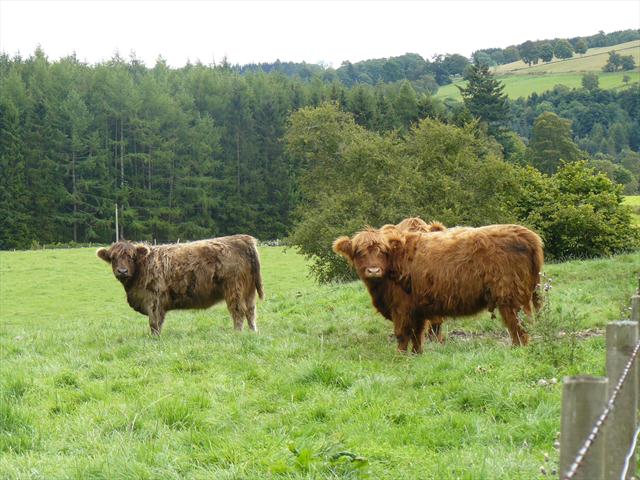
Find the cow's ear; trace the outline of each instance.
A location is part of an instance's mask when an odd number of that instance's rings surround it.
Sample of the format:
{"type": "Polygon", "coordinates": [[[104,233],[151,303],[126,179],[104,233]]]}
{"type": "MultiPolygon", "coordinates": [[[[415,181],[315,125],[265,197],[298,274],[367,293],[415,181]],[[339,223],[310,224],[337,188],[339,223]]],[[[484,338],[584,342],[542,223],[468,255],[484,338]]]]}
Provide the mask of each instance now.
{"type": "Polygon", "coordinates": [[[145,245],[139,245],[137,246],[136,247],[136,259],[142,259],[147,256],[150,252],[149,246],[145,245]]]}
{"type": "Polygon", "coordinates": [[[399,251],[404,247],[405,243],[405,235],[396,228],[388,228],[384,233],[388,243],[390,249],[393,254],[399,251]]]}
{"type": "Polygon", "coordinates": [[[96,252],[97,257],[103,260],[108,263],[112,262],[111,261],[111,258],[108,249],[104,248],[99,248],[96,252]]]}
{"type": "Polygon", "coordinates": [[[428,225],[428,231],[431,232],[439,231],[443,231],[447,230],[446,226],[444,226],[441,222],[435,221],[431,221],[428,225]]]}
{"type": "Polygon", "coordinates": [[[341,236],[334,241],[332,247],[334,252],[342,256],[351,262],[353,255],[352,244],[350,238],[346,236],[341,236]]]}

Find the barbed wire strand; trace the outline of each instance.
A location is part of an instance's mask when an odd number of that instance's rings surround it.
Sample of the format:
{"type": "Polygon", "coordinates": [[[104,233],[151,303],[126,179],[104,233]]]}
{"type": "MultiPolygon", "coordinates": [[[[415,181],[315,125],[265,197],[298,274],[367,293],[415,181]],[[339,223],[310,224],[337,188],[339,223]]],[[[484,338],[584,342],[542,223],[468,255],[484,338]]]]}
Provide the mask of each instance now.
{"type": "Polygon", "coordinates": [[[635,346],[615,388],[612,393],[610,398],[601,414],[583,445],[579,450],[577,455],[573,463],[567,471],[562,477],[562,480],[572,480],[590,448],[600,432],[601,428],[607,419],[613,408],[616,400],[625,382],[638,353],[640,350],[640,341],[638,341],[635,346]]]}
{"type": "Polygon", "coordinates": [[[625,480],[630,464],[631,457],[632,457],[636,447],[638,436],[640,433],[640,425],[636,430],[634,434],[632,443],[630,449],[626,455],[625,460],[621,474],[620,480],[625,480]]]}

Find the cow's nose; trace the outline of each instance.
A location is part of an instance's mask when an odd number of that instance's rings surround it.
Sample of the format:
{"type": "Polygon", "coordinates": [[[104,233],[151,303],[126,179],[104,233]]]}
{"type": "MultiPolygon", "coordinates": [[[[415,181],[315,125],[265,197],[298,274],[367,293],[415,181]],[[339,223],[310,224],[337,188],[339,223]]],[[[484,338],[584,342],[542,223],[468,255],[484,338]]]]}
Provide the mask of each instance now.
{"type": "Polygon", "coordinates": [[[128,273],[128,269],[126,268],[119,268],[121,267],[117,268],[117,272],[120,274],[126,274],[128,273]]]}
{"type": "Polygon", "coordinates": [[[381,268],[379,267],[368,267],[366,271],[367,271],[367,274],[372,275],[379,275],[381,272],[381,268]]]}

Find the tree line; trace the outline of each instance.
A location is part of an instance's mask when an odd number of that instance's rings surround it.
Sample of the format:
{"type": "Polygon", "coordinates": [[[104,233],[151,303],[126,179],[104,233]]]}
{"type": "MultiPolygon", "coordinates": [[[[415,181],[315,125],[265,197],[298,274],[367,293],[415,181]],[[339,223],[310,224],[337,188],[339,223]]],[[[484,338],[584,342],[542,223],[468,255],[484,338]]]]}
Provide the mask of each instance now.
{"type": "MultiPolygon", "coordinates": [[[[119,205],[121,237],[162,242],[246,232],[263,239],[298,238],[306,232],[316,242],[326,215],[351,215],[351,222],[377,222],[387,211],[389,220],[405,213],[440,219],[450,224],[518,220],[543,230],[550,216],[537,217],[542,204],[532,209],[506,201],[518,197],[507,185],[532,183],[556,202],[562,193],[559,184],[547,179],[565,169],[562,162],[583,161],[578,178],[607,178],[611,210],[617,212],[623,186],[631,192],[638,190],[638,88],[607,92],[594,87],[572,90],[560,88],[511,103],[484,64],[467,67],[463,102],[442,101],[415,89],[410,81],[346,85],[338,79],[327,82],[318,71],[303,79],[280,71],[240,71],[224,61],[218,65],[189,64],[173,70],[160,58],[151,69],[134,57],[126,60],[117,55],[104,64],[88,65],[71,56],[52,63],[40,48],[29,58],[0,55],[0,249],[64,242],[111,242],[114,238],[114,208],[119,205]],[[394,196],[374,195],[367,178],[383,186],[396,184],[394,196]],[[505,186],[504,194],[496,194],[495,181],[505,186]],[[392,211],[384,206],[383,197],[398,207],[392,211]],[[337,208],[336,196],[351,202],[337,208]],[[407,198],[395,195],[406,184],[407,198]],[[365,202],[369,211],[353,207],[365,202]],[[308,231],[307,218],[317,229],[308,231]],[[307,124],[298,120],[307,114],[307,124]],[[329,132],[327,125],[339,125],[329,132]]],[[[572,247],[590,255],[615,252],[633,235],[623,214],[613,222],[622,229],[593,234],[590,239],[606,237],[597,247],[572,247]]],[[[566,239],[549,237],[558,255],[573,254],[562,246],[566,239]]],[[[597,230],[612,218],[598,212],[592,227],[597,230]]],[[[336,221],[336,228],[352,225],[336,221]]]]}
{"type": "Polygon", "coordinates": [[[107,242],[113,240],[115,204],[120,208],[122,236],[129,238],[165,241],[249,231],[260,238],[282,238],[292,226],[291,212],[298,199],[296,180],[300,166],[285,154],[281,142],[290,113],[302,107],[334,100],[362,122],[381,130],[403,130],[431,107],[427,97],[418,95],[408,84],[383,85],[373,90],[346,87],[338,81],[328,83],[317,77],[307,81],[278,72],[240,73],[225,62],[219,65],[190,64],[173,70],[160,58],[151,69],[134,57],[127,60],[117,55],[104,64],[88,65],[71,56],[52,63],[41,48],[28,58],[0,56],[0,215],[0,248],[28,247],[32,242],[107,242]]]}
{"type": "MultiPolygon", "coordinates": [[[[582,55],[590,48],[605,47],[640,39],[640,29],[628,29],[606,33],[601,31],[594,35],[581,37],[545,39],[534,41],[530,40],[503,48],[488,48],[474,51],[469,58],[458,53],[449,54],[436,54],[429,60],[414,52],[387,58],[371,59],[353,63],[346,61],[337,68],[313,64],[275,61],[271,63],[236,65],[231,67],[243,74],[261,71],[266,73],[279,72],[308,81],[315,77],[329,83],[338,80],[349,87],[358,83],[372,85],[408,80],[417,91],[435,93],[439,86],[448,84],[463,74],[471,63],[476,62],[492,66],[505,64],[521,60],[530,65],[551,61],[555,57],[561,59],[572,58],[574,54],[582,55]]],[[[624,66],[620,63],[619,68],[625,69],[634,68],[626,58],[624,66]]]]}

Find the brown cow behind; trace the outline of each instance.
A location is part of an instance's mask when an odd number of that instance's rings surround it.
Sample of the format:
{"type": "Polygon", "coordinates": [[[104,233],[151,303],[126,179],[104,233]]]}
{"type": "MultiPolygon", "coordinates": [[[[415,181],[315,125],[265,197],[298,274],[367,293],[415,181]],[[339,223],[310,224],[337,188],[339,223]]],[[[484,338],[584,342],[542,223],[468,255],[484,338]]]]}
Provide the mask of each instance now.
{"type": "MultiPolygon", "coordinates": [[[[387,297],[389,312],[395,323],[413,326],[413,332],[420,328],[420,319],[437,317],[473,315],[485,309],[492,311],[497,307],[515,345],[527,344],[529,338],[518,322],[517,313],[522,307],[529,316],[534,308],[539,309],[540,303],[536,289],[543,264],[542,241],[537,234],[519,225],[493,225],[479,228],[459,228],[429,233],[402,232],[389,226],[379,230],[367,229],[350,238],[341,236],[334,243],[334,250],[345,257],[354,267],[371,292],[385,279],[394,281],[408,296],[387,297]]],[[[398,338],[399,350],[405,350],[409,339],[415,344],[417,339],[411,336],[411,330],[406,328],[398,338]]]]}
{"type": "Polygon", "coordinates": [[[233,318],[235,329],[242,330],[245,317],[251,330],[256,330],[255,296],[263,297],[260,263],[255,239],[247,235],[235,235],[187,243],[153,246],[125,241],[114,243],[109,249],[101,248],[96,252],[98,257],[111,264],[113,272],[125,289],[129,305],[138,312],[149,316],[149,324],[153,334],[159,334],[167,311],[179,309],[207,308],[224,299],[233,318]]]}
{"type": "Polygon", "coordinates": [[[418,217],[410,217],[403,220],[395,226],[398,230],[405,232],[416,232],[427,233],[437,231],[443,231],[447,229],[442,223],[435,221],[428,223],[418,217]]]}

